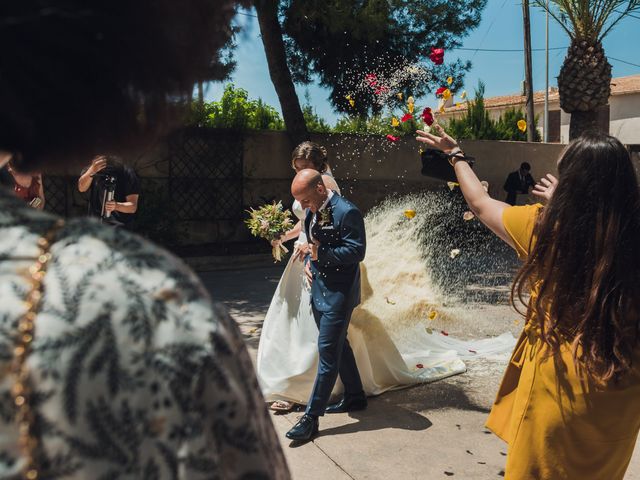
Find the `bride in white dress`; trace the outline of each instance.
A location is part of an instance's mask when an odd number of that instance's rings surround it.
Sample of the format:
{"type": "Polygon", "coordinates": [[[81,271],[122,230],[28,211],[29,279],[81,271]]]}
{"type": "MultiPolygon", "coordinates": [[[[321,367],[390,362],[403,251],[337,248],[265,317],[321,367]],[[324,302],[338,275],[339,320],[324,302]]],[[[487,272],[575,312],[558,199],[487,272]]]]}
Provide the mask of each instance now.
{"type": "MultiPolygon", "coordinates": [[[[368,269],[380,271],[385,268],[372,250],[385,248],[377,238],[369,238],[367,257],[362,265],[362,304],[353,312],[348,334],[365,392],[369,396],[414,384],[437,380],[466,371],[463,358],[506,353],[510,352],[515,342],[510,333],[495,338],[469,342],[462,341],[428,331],[420,324],[407,325],[401,339],[396,335],[394,339],[385,322],[376,315],[394,302],[388,295],[401,295],[404,285],[389,285],[383,281],[373,289],[368,277],[368,269]]],[[[318,358],[317,340],[318,332],[311,308],[310,293],[305,281],[302,259],[306,253],[307,240],[301,226],[306,214],[297,201],[293,205],[293,211],[299,221],[295,227],[284,235],[281,241],[288,241],[297,237],[293,253],[285,269],[272,300],[263,324],[257,356],[257,374],[265,398],[272,403],[273,410],[289,411],[295,404],[306,404],[315,380],[318,358]]],[[[295,149],[292,156],[292,167],[297,171],[307,168],[313,168],[321,172],[326,186],[340,194],[340,190],[332,176],[324,148],[311,142],[304,142],[295,149]]],[[[403,272],[415,278],[422,276],[420,259],[404,258],[403,272]]],[[[338,380],[333,394],[339,393],[343,387],[338,380]]],[[[412,311],[404,312],[404,316],[415,316],[415,304],[412,311]]],[[[396,316],[402,317],[403,313],[399,304],[396,316]]],[[[426,295],[423,290],[415,295],[426,295]]]]}

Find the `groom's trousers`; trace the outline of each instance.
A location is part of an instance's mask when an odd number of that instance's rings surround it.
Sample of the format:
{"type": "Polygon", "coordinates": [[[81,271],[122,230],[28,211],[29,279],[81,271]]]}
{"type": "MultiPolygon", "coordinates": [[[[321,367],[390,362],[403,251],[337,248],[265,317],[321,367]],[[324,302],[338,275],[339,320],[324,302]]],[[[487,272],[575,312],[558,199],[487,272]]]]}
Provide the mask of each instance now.
{"type": "Polygon", "coordinates": [[[307,415],[323,416],[339,373],[345,389],[345,395],[354,395],[363,394],[363,388],[353,352],[347,338],[347,332],[350,320],[352,309],[340,312],[319,312],[312,303],[314,318],[319,330],[318,344],[319,356],[318,370],[311,397],[306,410],[307,415]]]}

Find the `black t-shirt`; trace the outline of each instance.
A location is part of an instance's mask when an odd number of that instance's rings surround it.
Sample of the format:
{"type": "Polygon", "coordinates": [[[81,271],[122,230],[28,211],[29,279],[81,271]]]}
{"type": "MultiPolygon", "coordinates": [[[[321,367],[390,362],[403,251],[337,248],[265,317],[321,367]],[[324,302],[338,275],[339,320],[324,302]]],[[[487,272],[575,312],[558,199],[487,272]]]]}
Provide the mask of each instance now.
{"type": "MultiPolygon", "coordinates": [[[[101,217],[106,191],[105,184],[107,181],[107,176],[115,177],[115,191],[114,198],[116,202],[127,202],[126,197],[130,195],[140,194],[140,182],[138,177],[133,168],[127,165],[110,164],[94,176],[89,191],[89,215],[94,216],[101,217]]],[[[109,219],[105,219],[105,222],[114,223],[129,224],[134,218],[136,214],[128,214],[114,211],[109,219]]],[[[82,170],[82,175],[87,171],[88,167],[82,170]]]]}

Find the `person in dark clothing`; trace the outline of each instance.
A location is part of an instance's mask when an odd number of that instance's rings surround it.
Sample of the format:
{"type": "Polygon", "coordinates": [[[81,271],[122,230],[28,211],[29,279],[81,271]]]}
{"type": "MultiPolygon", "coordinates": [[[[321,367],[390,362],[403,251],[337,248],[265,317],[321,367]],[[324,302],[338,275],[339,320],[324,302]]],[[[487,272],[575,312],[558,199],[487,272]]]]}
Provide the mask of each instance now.
{"type": "Polygon", "coordinates": [[[535,181],[530,173],[531,167],[529,163],[523,162],[518,170],[509,174],[506,180],[503,188],[507,192],[507,196],[505,202],[511,205],[516,205],[517,194],[528,194],[530,188],[535,186],[535,181]]]}
{"type": "Polygon", "coordinates": [[[89,204],[88,211],[89,215],[101,218],[104,223],[131,228],[137,210],[140,191],[140,181],[133,168],[122,163],[117,157],[109,156],[97,156],[92,161],[91,165],[84,168],[78,181],[78,188],[80,192],[89,191],[89,204]],[[113,200],[109,199],[108,193],[110,183],[114,189],[113,200]]]}

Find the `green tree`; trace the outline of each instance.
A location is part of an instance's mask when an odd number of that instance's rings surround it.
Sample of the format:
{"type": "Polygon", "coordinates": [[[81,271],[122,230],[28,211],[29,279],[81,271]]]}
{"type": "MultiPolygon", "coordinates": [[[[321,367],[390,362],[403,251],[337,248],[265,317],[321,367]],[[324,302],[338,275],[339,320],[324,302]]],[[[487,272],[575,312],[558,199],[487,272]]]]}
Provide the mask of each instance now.
{"type": "MultiPolygon", "coordinates": [[[[476,90],[474,100],[467,103],[467,111],[460,119],[452,118],[445,127],[448,133],[455,138],[466,139],[491,140],[527,141],[527,134],[518,129],[518,120],[525,120],[525,115],[521,109],[509,109],[495,121],[490,116],[485,107],[484,98],[485,84],[480,81],[476,90]]],[[[534,141],[541,141],[539,132],[534,129],[534,141]]],[[[534,122],[538,122],[537,115],[534,122]]]]}
{"type": "MultiPolygon", "coordinates": [[[[570,44],[558,78],[558,85],[561,109],[571,114],[569,137],[573,139],[588,129],[598,128],[597,120],[599,108],[606,105],[610,96],[611,68],[602,45],[602,41],[621,19],[630,14],[640,10],[640,0],[551,0],[548,11],[567,33],[570,39],[570,44]]],[[[546,2],[542,0],[535,0],[539,7],[547,9],[546,2]]]]}
{"type": "MultiPolygon", "coordinates": [[[[527,141],[527,131],[522,132],[517,125],[519,120],[525,120],[525,113],[520,109],[511,108],[507,110],[500,117],[496,123],[496,128],[499,140],[522,141],[527,141]]],[[[534,133],[534,142],[540,142],[541,138],[539,130],[536,128],[533,133],[534,133]]],[[[535,124],[537,125],[539,120],[539,116],[535,116],[535,124]]]]}
{"type": "Polygon", "coordinates": [[[447,76],[455,78],[451,88],[455,91],[462,87],[464,73],[471,65],[457,60],[437,67],[427,59],[432,47],[445,48],[447,60],[451,58],[451,48],[460,46],[462,38],[479,24],[481,11],[487,0],[453,0],[446,2],[437,0],[288,0],[283,3],[281,14],[287,47],[288,61],[295,81],[306,82],[319,79],[320,83],[331,90],[330,101],[337,110],[345,113],[362,115],[381,112],[374,91],[360,92],[353,108],[346,96],[356,91],[367,73],[374,73],[380,78],[389,78],[403,68],[426,60],[433,72],[433,76],[408,76],[398,81],[398,90],[406,95],[420,96],[442,85],[447,76]]]}
{"type": "Polygon", "coordinates": [[[246,90],[239,88],[235,88],[233,84],[227,84],[220,101],[206,102],[201,105],[195,105],[192,112],[190,124],[196,126],[216,128],[226,128],[240,130],[280,130],[284,129],[284,123],[279,113],[275,108],[264,103],[261,99],[251,100],[246,90]]]}
{"type": "Polygon", "coordinates": [[[452,118],[446,128],[449,134],[455,138],[468,139],[475,139],[494,140],[498,139],[498,133],[495,122],[490,118],[489,113],[485,108],[484,101],[485,84],[481,81],[479,81],[474,100],[467,103],[467,111],[461,119],[452,118]]]}
{"type": "Polygon", "coordinates": [[[311,104],[311,99],[308,90],[305,95],[305,104],[302,108],[302,110],[307,130],[312,133],[328,133],[332,131],[331,127],[323,118],[318,115],[316,111],[311,104]]]}

